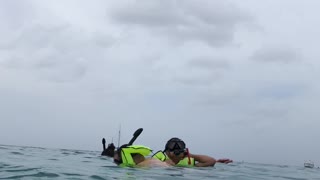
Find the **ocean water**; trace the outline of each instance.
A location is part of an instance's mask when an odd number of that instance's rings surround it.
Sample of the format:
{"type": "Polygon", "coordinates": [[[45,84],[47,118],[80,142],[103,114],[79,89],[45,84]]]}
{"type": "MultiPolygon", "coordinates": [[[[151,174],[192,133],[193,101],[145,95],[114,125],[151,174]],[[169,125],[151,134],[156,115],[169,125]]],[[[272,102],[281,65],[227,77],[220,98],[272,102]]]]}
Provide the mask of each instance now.
{"type": "Polygon", "coordinates": [[[315,168],[311,169],[295,166],[289,166],[271,165],[240,162],[236,162],[229,164],[216,164],[215,167],[199,168],[180,168],[176,167],[168,168],[122,168],[118,167],[113,163],[111,158],[100,156],[101,151],[89,151],[61,149],[50,149],[34,147],[25,147],[0,145],[0,179],[78,179],[91,179],[95,180],[114,179],[123,179],[127,180],[142,179],[148,180],[155,179],[163,180],[180,179],[241,179],[245,180],[256,179],[286,179],[303,180],[316,179],[320,180],[320,168],[315,168]]]}

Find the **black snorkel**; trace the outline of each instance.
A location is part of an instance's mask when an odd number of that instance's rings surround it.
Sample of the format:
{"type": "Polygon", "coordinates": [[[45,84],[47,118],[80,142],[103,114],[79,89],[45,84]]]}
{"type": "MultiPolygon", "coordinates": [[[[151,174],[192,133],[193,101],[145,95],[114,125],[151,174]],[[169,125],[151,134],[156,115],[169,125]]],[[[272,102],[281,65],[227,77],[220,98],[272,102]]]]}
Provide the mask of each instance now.
{"type": "Polygon", "coordinates": [[[103,151],[107,150],[106,149],[106,146],[105,145],[106,141],[104,137],[102,140],[103,147],[103,151]]]}
{"type": "Polygon", "coordinates": [[[141,128],[137,129],[134,133],[132,138],[129,142],[128,145],[132,145],[133,143],[142,132],[143,130],[143,128],[141,128]]]}

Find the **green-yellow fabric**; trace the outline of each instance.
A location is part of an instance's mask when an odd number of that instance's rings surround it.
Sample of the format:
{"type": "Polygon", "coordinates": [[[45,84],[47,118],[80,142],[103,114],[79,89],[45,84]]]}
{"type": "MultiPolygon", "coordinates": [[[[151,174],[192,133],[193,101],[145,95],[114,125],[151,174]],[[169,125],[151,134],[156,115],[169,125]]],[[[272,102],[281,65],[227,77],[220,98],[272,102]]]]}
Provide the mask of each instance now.
{"type": "Polygon", "coordinates": [[[195,163],[195,162],[194,158],[191,158],[190,156],[190,162],[191,162],[189,165],[189,158],[187,157],[183,158],[185,159],[180,160],[178,164],[176,164],[176,166],[187,167],[194,167],[195,163]]]}
{"type": "Polygon", "coordinates": [[[162,151],[159,151],[155,153],[152,157],[161,161],[165,161],[165,160],[169,159],[166,154],[162,151]]]}
{"type": "MultiPolygon", "coordinates": [[[[180,163],[176,164],[176,166],[185,167],[193,167],[195,165],[195,161],[194,158],[190,157],[190,158],[191,163],[189,165],[188,161],[189,163],[189,158],[187,157],[185,157],[185,158],[178,162],[180,163]]],[[[170,158],[162,151],[159,151],[155,153],[152,157],[158,159],[162,161],[165,161],[170,158]]]]}
{"type": "Polygon", "coordinates": [[[150,155],[149,154],[153,151],[148,147],[140,145],[132,145],[124,148],[121,148],[121,154],[122,162],[122,166],[132,166],[136,165],[132,157],[132,154],[140,154],[144,156],[150,155]]]}

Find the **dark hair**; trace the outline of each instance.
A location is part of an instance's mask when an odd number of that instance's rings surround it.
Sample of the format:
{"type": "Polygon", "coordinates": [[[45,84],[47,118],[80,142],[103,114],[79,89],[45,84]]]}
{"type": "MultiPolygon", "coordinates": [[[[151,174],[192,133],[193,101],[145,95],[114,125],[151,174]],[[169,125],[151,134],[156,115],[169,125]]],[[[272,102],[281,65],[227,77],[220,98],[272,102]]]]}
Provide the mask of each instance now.
{"type": "Polygon", "coordinates": [[[107,145],[109,146],[103,151],[101,155],[112,157],[114,156],[115,147],[113,143],[107,145]]]}
{"type": "Polygon", "coordinates": [[[170,138],[172,139],[168,140],[165,146],[165,150],[163,151],[170,150],[184,150],[186,147],[185,143],[181,139],[174,137],[175,138],[170,138]]]}

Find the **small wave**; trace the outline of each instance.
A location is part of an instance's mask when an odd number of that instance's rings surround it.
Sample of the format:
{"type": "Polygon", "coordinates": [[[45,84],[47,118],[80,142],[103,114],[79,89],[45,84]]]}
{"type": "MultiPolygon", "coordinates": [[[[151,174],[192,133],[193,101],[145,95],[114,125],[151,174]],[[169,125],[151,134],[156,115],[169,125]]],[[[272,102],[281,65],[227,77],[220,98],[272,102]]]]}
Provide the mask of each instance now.
{"type": "Polygon", "coordinates": [[[0,145],[0,149],[4,149],[7,150],[8,148],[1,146],[0,145]]]}
{"type": "Polygon", "coordinates": [[[55,177],[59,177],[59,175],[54,173],[40,172],[38,173],[30,176],[37,177],[49,177],[47,178],[55,177]]]}
{"type": "Polygon", "coordinates": [[[273,177],[285,179],[296,180],[308,180],[308,178],[299,178],[284,176],[273,176],[273,177]]]}
{"type": "Polygon", "coordinates": [[[40,150],[48,150],[45,148],[39,147],[27,146],[26,148],[40,150]]]}
{"type": "Polygon", "coordinates": [[[0,168],[4,168],[10,166],[9,164],[1,163],[0,161],[0,168]]]}
{"type": "Polygon", "coordinates": [[[12,152],[11,153],[11,154],[18,155],[25,155],[23,153],[14,151],[12,152]]]}
{"type": "Polygon", "coordinates": [[[50,160],[54,161],[58,161],[60,160],[53,158],[49,158],[51,159],[47,159],[50,160]]]}
{"type": "Polygon", "coordinates": [[[41,168],[27,168],[25,169],[18,169],[6,170],[6,172],[23,172],[37,170],[41,168]]]}
{"type": "Polygon", "coordinates": [[[82,161],[80,162],[89,163],[93,161],[91,161],[82,161]]]}
{"type": "Polygon", "coordinates": [[[60,173],[67,176],[84,176],[84,175],[72,173],[60,173]]]}
{"type": "Polygon", "coordinates": [[[8,165],[11,166],[7,168],[23,168],[25,166],[19,165],[12,166],[8,165]]]}
{"type": "Polygon", "coordinates": [[[82,154],[86,154],[86,152],[80,151],[74,151],[73,153],[76,155],[82,154]]]}
{"type": "Polygon", "coordinates": [[[83,158],[89,159],[93,159],[95,157],[87,157],[89,156],[83,158]]]}
{"type": "Polygon", "coordinates": [[[104,180],[106,179],[100,176],[94,175],[93,175],[91,176],[90,177],[90,178],[100,180],[104,180]]]}
{"type": "Polygon", "coordinates": [[[54,173],[40,172],[39,173],[26,175],[20,175],[12,176],[1,178],[0,179],[21,179],[26,177],[30,177],[33,178],[31,177],[43,178],[47,177],[48,178],[54,178],[59,177],[59,175],[54,173]]]}
{"type": "Polygon", "coordinates": [[[72,151],[69,149],[60,149],[60,151],[72,151]]]}
{"type": "Polygon", "coordinates": [[[111,168],[115,168],[119,169],[119,167],[115,165],[105,165],[100,167],[104,167],[111,168]]]}
{"type": "Polygon", "coordinates": [[[277,167],[282,168],[289,168],[289,166],[287,165],[280,165],[277,167]]]}
{"type": "Polygon", "coordinates": [[[60,149],[60,150],[62,153],[63,155],[65,153],[78,155],[79,154],[87,154],[87,152],[86,151],[78,150],[64,149],[60,149]]]}
{"type": "Polygon", "coordinates": [[[72,153],[67,152],[63,152],[60,154],[66,155],[70,155],[72,153]]]}

